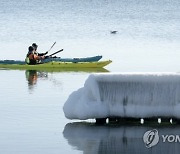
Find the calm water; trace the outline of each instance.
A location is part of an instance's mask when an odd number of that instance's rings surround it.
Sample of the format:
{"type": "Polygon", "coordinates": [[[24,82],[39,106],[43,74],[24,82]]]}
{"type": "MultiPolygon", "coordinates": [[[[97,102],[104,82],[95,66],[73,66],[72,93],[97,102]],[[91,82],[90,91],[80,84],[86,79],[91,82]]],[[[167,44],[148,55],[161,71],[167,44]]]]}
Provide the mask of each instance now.
{"type": "Polygon", "coordinates": [[[123,71],[127,72],[132,71],[174,71],[176,72],[180,70],[180,65],[179,60],[180,54],[179,50],[180,46],[180,8],[179,10],[180,0],[161,0],[157,1],[151,0],[85,0],[81,0],[30,0],[32,1],[23,0],[17,1],[5,0],[1,0],[0,3],[1,8],[0,13],[0,42],[1,50],[0,59],[23,59],[26,54],[28,46],[33,42],[39,43],[39,51],[47,51],[54,41],[58,42],[51,52],[64,48],[64,51],[58,56],[67,57],[83,57],[95,55],[103,55],[103,59],[112,59],[113,63],[108,68],[112,71],[123,71]],[[115,35],[109,34],[111,30],[116,30],[119,32],[115,35]]]}
{"type": "MultiPolygon", "coordinates": [[[[62,57],[84,57],[98,55],[103,55],[103,60],[110,59],[114,62],[105,68],[111,72],[129,72],[140,71],[145,72],[150,71],[157,72],[180,72],[179,56],[180,42],[180,0],[161,0],[157,1],[151,0],[73,0],[30,0],[0,0],[0,59],[16,59],[23,60],[26,54],[28,46],[35,42],[39,45],[39,52],[47,51],[54,41],[57,42],[51,52],[56,51],[62,48],[65,50],[58,55],[62,57]],[[110,30],[118,30],[117,35],[110,34],[110,30]]],[[[73,91],[83,86],[84,82],[90,73],[86,72],[45,72],[10,70],[0,70],[0,138],[0,153],[82,153],[132,153],[133,150],[137,153],[144,152],[154,153],[152,152],[164,153],[168,151],[161,150],[166,147],[166,144],[160,144],[155,150],[147,151],[143,144],[142,137],[145,131],[151,129],[148,127],[135,127],[133,130],[129,127],[123,126],[119,126],[116,130],[107,126],[99,127],[94,127],[82,123],[78,124],[66,119],[63,112],[62,107],[69,95],[73,91]],[[137,135],[128,135],[133,133],[136,129],[137,135]],[[139,151],[135,146],[139,142],[139,151]]],[[[171,132],[177,134],[178,127],[174,128],[159,128],[159,131],[171,132]]],[[[178,145],[172,143],[170,149],[171,154],[179,151],[178,145]]]]}
{"type": "Polygon", "coordinates": [[[62,108],[64,103],[68,96],[70,91],[75,90],[80,86],[82,86],[83,82],[87,77],[88,73],[53,73],[30,71],[32,72],[19,71],[5,70],[1,70],[1,80],[0,85],[1,89],[0,98],[0,122],[1,120],[0,129],[0,134],[1,138],[0,143],[0,153],[44,153],[78,153],[77,151],[72,149],[68,144],[64,138],[62,134],[64,128],[67,123],[72,122],[65,118],[62,108]]]}

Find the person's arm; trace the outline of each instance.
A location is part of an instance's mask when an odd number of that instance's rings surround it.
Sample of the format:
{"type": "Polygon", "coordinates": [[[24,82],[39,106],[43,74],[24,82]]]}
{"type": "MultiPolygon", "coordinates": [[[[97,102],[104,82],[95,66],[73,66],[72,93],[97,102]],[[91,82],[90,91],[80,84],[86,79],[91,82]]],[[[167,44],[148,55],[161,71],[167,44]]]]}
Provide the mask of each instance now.
{"type": "Polygon", "coordinates": [[[38,53],[38,56],[43,56],[47,54],[49,52],[44,52],[46,53],[38,53]]]}
{"type": "Polygon", "coordinates": [[[34,59],[37,60],[41,60],[45,58],[45,56],[34,55],[34,59]]]}

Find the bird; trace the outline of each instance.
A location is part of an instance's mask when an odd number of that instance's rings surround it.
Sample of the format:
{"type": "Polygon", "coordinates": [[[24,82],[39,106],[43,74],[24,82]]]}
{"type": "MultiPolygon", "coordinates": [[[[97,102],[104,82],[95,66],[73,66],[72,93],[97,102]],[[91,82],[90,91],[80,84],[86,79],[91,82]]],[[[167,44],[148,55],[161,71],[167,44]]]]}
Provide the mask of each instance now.
{"type": "Polygon", "coordinates": [[[110,31],[111,34],[115,34],[119,31],[110,31]]]}

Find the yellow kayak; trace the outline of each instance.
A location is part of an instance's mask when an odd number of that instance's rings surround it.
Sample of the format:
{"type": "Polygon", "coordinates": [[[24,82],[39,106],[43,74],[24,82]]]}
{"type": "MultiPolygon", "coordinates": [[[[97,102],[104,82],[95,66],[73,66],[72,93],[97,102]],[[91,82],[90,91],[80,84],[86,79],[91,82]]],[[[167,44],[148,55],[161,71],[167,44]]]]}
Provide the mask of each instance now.
{"type": "Polygon", "coordinates": [[[112,62],[111,60],[107,60],[107,61],[88,62],[80,62],[76,63],[68,62],[56,62],[54,61],[46,63],[34,65],[20,64],[0,64],[0,68],[4,68],[17,69],[30,69],[35,70],[37,69],[48,68],[46,69],[51,68],[59,69],[64,68],[73,68],[71,69],[76,68],[74,69],[81,68],[102,68],[106,66],[112,62]]]}

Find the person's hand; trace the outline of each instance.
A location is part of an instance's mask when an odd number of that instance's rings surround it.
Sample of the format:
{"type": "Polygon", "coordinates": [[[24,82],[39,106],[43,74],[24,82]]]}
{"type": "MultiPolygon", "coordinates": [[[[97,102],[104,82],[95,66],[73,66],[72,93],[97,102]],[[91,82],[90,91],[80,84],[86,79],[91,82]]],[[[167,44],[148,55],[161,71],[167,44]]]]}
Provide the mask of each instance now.
{"type": "Polygon", "coordinates": [[[50,57],[48,56],[44,56],[45,58],[43,59],[46,59],[50,57]]]}

